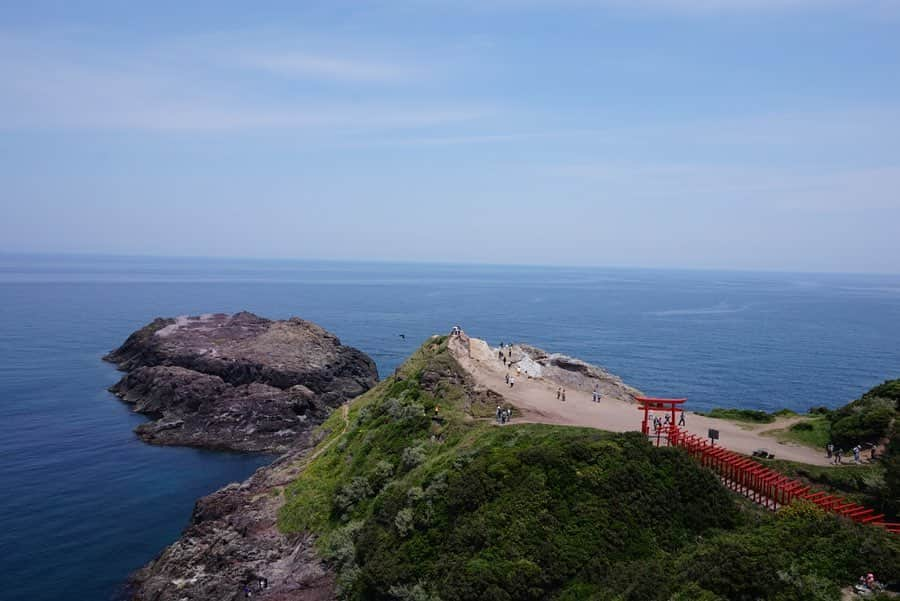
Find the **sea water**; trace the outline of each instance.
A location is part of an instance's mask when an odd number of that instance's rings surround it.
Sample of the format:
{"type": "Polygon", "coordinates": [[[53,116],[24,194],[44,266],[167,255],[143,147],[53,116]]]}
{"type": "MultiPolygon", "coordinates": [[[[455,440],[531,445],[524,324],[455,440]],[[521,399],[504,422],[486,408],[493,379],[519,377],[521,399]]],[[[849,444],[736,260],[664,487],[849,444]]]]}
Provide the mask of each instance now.
{"type": "Polygon", "coordinates": [[[247,310],[272,318],[299,316],[315,321],[374,358],[382,375],[388,374],[427,337],[457,325],[493,344],[522,341],[600,364],[650,395],[688,397],[690,409],[730,406],[769,410],[843,404],[883,380],[900,376],[900,276],[808,274],[366,263],[0,255],[0,599],[36,601],[66,598],[107,600],[117,597],[128,574],[154,557],[187,523],[195,498],[249,475],[270,457],[148,446],[131,432],[143,419],[105,390],[121,375],[100,357],[154,317],[247,310]]]}

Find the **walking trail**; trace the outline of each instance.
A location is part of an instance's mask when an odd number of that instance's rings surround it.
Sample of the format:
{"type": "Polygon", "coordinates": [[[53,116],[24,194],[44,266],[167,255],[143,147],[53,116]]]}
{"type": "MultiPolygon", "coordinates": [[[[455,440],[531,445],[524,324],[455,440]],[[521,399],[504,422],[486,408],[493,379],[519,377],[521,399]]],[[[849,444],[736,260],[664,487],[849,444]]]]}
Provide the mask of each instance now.
{"type": "MultiPolygon", "coordinates": [[[[515,422],[538,423],[589,427],[616,432],[639,431],[642,417],[637,405],[626,392],[611,395],[604,393],[599,404],[592,401],[592,387],[577,389],[567,386],[565,403],[556,399],[556,392],[561,383],[544,377],[528,378],[524,373],[517,375],[514,367],[509,371],[497,354],[497,349],[493,349],[484,342],[464,335],[451,337],[449,349],[460,365],[470,373],[476,384],[497,393],[522,414],[515,422]],[[515,376],[515,384],[511,389],[504,380],[507,372],[515,376]]],[[[780,442],[764,433],[773,430],[787,428],[800,418],[780,418],[769,424],[750,424],[706,417],[687,411],[685,415],[686,424],[682,429],[705,437],[710,428],[719,430],[720,436],[719,443],[731,450],[748,455],[757,449],[765,448],[777,458],[817,465],[829,465],[824,453],[808,447],[780,442]]]]}

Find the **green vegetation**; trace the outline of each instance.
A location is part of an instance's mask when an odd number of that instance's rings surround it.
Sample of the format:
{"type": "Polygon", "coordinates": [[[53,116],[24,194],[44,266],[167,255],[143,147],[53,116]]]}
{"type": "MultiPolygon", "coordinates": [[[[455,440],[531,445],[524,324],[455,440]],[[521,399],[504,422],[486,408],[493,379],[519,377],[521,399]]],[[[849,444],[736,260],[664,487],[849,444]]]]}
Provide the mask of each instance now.
{"type": "Polygon", "coordinates": [[[893,380],[884,383],[870,390],[860,398],[839,409],[832,412],[828,415],[831,425],[831,438],[838,447],[847,448],[863,443],[877,443],[890,435],[897,415],[900,402],[900,380],[893,380]]]}
{"type": "Polygon", "coordinates": [[[801,480],[823,490],[839,493],[851,500],[858,502],[882,512],[893,513],[885,504],[885,469],[882,463],[846,466],[817,466],[777,459],[768,461],[765,465],[784,474],[801,480]]]}
{"type": "Polygon", "coordinates": [[[639,434],[613,434],[595,430],[539,425],[515,425],[501,428],[477,416],[490,415],[497,400],[470,389],[442,339],[434,339],[414,354],[398,373],[352,403],[346,425],[338,411],[322,426],[330,433],[321,444],[319,453],[287,490],[278,525],[286,532],[310,531],[318,536],[318,550],[337,572],[338,595],[343,599],[421,601],[584,599],[613,600],[838,599],[840,589],[869,569],[886,581],[900,580],[900,540],[877,528],[857,525],[803,505],[787,507],[773,516],[726,492],[714,476],[678,449],[654,448],[639,434]]]}
{"type": "Polygon", "coordinates": [[[804,445],[823,450],[830,440],[830,423],[828,419],[823,417],[814,417],[797,422],[793,424],[788,428],[775,430],[763,433],[766,435],[774,436],[779,442],[790,442],[804,445]]]}
{"type": "Polygon", "coordinates": [[[771,423],[775,421],[776,415],[759,410],[715,408],[705,413],[697,413],[706,417],[753,423],[771,423]]]}
{"type": "Polygon", "coordinates": [[[856,445],[876,445],[883,450],[881,460],[873,464],[849,467],[817,467],[780,461],[776,462],[776,469],[809,482],[843,494],[877,509],[896,519],[900,513],[900,427],[897,420],[900,415],[900,379],[887,381],[863,394],[860,398],[836,410],[831,410],[821,407],[812,409],[810,419],[794,424],[789,430],[773,432],[776,437],[823,448],[830,441],[837,447],[846,451],[856,445]]]}

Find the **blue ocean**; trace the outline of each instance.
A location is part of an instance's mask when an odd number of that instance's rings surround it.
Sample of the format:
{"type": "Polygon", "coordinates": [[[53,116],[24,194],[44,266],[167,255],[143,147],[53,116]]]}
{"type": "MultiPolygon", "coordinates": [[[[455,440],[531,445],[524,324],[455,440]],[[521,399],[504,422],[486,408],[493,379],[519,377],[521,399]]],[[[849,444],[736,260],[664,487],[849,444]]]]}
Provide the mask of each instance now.
{"type": "Polygon", "coordinates": [[[883,380],[900,376],[900,276],[531,267],[74,256],[0,256],[0,545],[0,599],[36,601],[63,599],[107,600],[117,598],[128,574],[154,557],[187,524],[195,498],[249,475],[272,458],[149,446],[136,439],[131,430],[143,420],[105,390],[121,375],[100,357],[156,316],[249,310],[274,319],[296,315],[315,321],[372,356],[386,375],[427,337],[459,324],[469,333],[493,342],[524,341],[601,364],[648,394],[687,396],[692,409],[726,406],[772,409],[843,404],[883,380]]]}

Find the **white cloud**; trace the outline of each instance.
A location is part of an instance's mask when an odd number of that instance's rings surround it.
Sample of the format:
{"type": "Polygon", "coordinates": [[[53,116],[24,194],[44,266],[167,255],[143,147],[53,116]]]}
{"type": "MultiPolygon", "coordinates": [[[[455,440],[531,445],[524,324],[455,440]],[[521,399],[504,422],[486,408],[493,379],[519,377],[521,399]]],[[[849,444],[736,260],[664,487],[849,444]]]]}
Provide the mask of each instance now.
{"type": "MultiPolygon", "coordinates": [[[[767,13],[793,11],[813,11],[847,9],[859,14],[872,14],[878,16],[898,15],[898,3],[894,0],[476,0],[463,3],[471,9],[482,10],[489,9],[555,9],[564,8],[587,9],[595,8],[620,10],[629,12],[695,15],[759,13],[767,13]]],[[[430,2],[445,2],[448,0],[426,0],[430,2]]]]}
{"type": "Polygon", "coordinates": [[[282,76],[293,77],[309,77],[348,82],[374,82],[393,83],[405,81],[420,75],[419,70],[410,66],[394,63],[312,54],[294,51],[263,53],[249,52],[237,58],[238,64],[254,69],[258,69],[282,76]]]}
{"type": "Polygon", "coordinates": [[[646,163],[587,162],[556,165],[546,168],[544,172],[550,176],[580,179],[597,191],[607,191],[625,197],[661,200],[689,199],[694,207],[739,202],[791,211],[822,211],[837,212],[862,209],[871,210],[900,209],[900,197],[895,193],[900,187],[900,166],[830,169],[771,167],[691,163],[646,163]]]}
{"type": "MultiPolygon", "coordinates": [[[[0,129],[119,129],[193,131],[331,128],[358,130],[386,128],[409,128],[472,120],[485,113],[484,107],[464,106],[439,99],[398,100],[367,93],[363,102],[347,95],[321,93],[308,87],[298,92],[276,88],[266,89],[266,82],[244,77],[233,66],[212,68],[206,61],[210,48],[203,47],[194,52],[179,44],[176,52],[169,48],[124,53],[94,52],[78,45],[66,45],[0,35],[0,79],[3,83],[3,93],[0,97],[0,129]],[[184,57],[173,61],[173,55],[184,57]]],[[[247,62],[257,68],[283,70],[315,79],[323,77],[363,82],[384,81],[405,75],[403,69],[375,62],[358,62],[324,56],[325,55],[258,55],[247,62]]]]}

